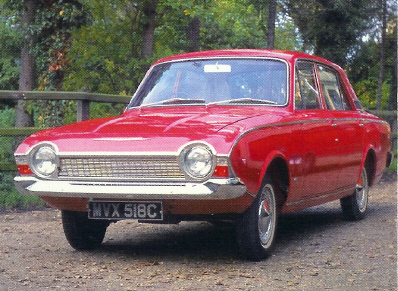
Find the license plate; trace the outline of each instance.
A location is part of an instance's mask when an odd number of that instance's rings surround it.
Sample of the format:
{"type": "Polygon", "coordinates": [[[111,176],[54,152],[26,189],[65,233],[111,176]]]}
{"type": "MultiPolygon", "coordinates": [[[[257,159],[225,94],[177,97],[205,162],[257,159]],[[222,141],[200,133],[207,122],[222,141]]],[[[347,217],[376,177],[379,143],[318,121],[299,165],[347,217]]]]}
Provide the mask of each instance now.
{"type": "Polygon", "coordinates": [[[148,220],[163,220],[163,207],[162,202],[132,202],[98,201],[90,201],[88,207],[89,205],[89,210],[88,215],[90,219],[105,219],[118,220],[125,219],[148,220]]]}

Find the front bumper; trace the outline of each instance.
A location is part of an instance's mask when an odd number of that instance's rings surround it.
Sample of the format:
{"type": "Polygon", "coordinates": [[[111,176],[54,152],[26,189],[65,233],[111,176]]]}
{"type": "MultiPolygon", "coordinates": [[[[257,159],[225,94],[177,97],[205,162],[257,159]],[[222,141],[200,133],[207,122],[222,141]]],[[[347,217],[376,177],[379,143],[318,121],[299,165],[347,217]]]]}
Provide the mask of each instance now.
{"type": "Polygon", "coordinates": [[[212,179],[202,183],[149,183],[127,182],[104,182],[82,181],[62,181],[44,180],[29,176],[18,176],[13,179],[18,191],[22,194],[52,197],[74,197],[96,199],[124,199],[128,200],[157,199],[176,199],[199,200],[214,199],[219,200],[234,199],[243,196],[247,190],[246,186],[242,184],[236,179],[212,179]]]}

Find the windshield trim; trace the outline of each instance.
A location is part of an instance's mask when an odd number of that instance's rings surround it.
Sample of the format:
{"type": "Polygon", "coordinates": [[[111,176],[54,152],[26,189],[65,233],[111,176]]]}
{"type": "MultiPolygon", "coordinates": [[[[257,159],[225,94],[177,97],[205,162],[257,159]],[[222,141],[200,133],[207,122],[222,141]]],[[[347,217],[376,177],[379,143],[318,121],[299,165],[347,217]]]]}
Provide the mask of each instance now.
{"type": "Polygon", "coordinates": [[[290,65],[288,61],[284,59],[275,57],[265,57],[257,56],[253,57],[249,56],[215,56],[213,57],[201,57],[185,58],[161,62],[153,64],[149,69],[137,88],[137,89],[133,95],[131,100],[126,109],[127,110],[135,109],[140,108],[161,107],[165,107],[208,106],[253,106],[276,107],[287,107],[290,102],[290,65]],[[159,104],[159,102],[148,104],[143,104],[135,105],[136,97],[141,91],[143,88],[144,84],[151,75],[152,71],[157,67],[161,65],[172,63],[176,63],[196,61],[202,61],[215,60],[265,60],[278,61],[284,63],[286,66],[286,102],[283,104],[256,104],[250,103],[246,104],[242,103],[229,103],[228,100],[223,101],[219,102],[207,103],[174,104],[159,104]]]}

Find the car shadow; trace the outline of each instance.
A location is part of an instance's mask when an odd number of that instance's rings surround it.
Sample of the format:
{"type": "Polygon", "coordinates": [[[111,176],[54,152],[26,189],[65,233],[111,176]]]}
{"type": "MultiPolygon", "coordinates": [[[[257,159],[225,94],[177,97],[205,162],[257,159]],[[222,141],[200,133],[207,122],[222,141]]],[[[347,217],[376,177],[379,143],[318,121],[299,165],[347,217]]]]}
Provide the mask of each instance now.
{"type": "MultiPolygon", "coordinates": [[[[136,226],[131,229],[123,228],[123,234],[106,239],[102,246],[96,252],[119,255],[146,260],[179,260],[183,259],[214,260],[240,260],[236,239],[235,224],[231,222],[224,222],[216,224],[207,222],[184,222],[179,225],[142,225],[136,226]]],[[[340,207],[317,207],[290,214],[281,215],[278,231],[276,244],[277,248],[276,252],[281,252],[290,246],[308,240],[313,236],[319,235],[333,228],[342,227],[348,223],[342,219],[340,207]]]]}
{"type": "Polygon", "coordinates": [[[98,251],[115,254],[122,254],[125,256],[151,260],[161,259],[162,260],[179,260],[185,258],[194,258],[202,260],[210,259],[214,258],[219,259],[238,259],[235,234],[235,228],[233,223],[214,224],[206,222],[184,222],[179,225],[140,225],[137,229],[136,233],[132,228],[131,233],[127,232],[122,235],[106,240],[98,251]]]}

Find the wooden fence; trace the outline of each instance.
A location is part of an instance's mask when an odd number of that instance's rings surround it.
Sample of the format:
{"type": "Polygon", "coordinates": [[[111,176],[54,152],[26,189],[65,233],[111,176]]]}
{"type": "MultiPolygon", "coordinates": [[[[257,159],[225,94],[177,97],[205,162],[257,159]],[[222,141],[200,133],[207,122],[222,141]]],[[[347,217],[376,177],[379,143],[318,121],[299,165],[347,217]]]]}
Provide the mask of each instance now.
{"type": "MultiPolygon", "coordinates": [[[[14,101],[23,100],[76,100],[77,104],[77,110],[76,115],[77,122],[90,119],[90,102],[111,103],[116,103],[127,104],[130,102],[131,96],[114,95],[106,94],[101,94],[82,92],[39,91],[18,91],[0,90],[0,100],[16,100],[14,101]]],[[[0,124],[0,136],[23,136],[32,134],[44,129],[37,127],[4,127],[0,124]]],[[[12,171],[16,170],[16,164],[3,161],[0,160],[0,171],[12,171]]]]}
{"type": "MultiPolygon", "coordinates": [[[[0,90],[0,100],[70,100],[77,100],[77,121],[89,120],[90,116],[90,102],[115,103],[128,104],[131,98],[130,96],[113,95],[82,92],[70,92],[48,91],[16,91],[0,90]]],[[[25,127],[21,128],[15,127],[3,127],[0,124],[0,136],[20,136],[29,135],[41,130],[44,128],[30,127],[25,127]]],[[[372,113],[388,121],[391,126],[393,134],[393,141],[394,147],[396,147],[397,133],[397,111],[372,111],[372,113]]],[[[16,167],[15,164],[11,164],[0,160],[0,171],[15,171],[16,167]]]]}

